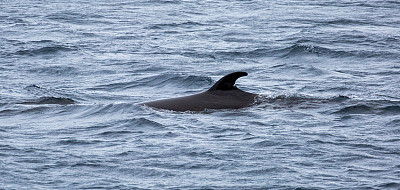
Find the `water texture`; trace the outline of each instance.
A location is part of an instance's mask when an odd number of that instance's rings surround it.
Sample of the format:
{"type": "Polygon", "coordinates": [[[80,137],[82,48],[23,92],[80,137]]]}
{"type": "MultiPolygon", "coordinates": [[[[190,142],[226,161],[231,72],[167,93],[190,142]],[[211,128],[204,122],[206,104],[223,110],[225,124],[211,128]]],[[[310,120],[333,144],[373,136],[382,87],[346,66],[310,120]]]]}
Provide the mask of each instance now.
{"type": "Polygon", "coordinates": [[[0,3],[0,189],[400,189],[400,5],[399,1],[327,1],[257,1],[181,1],[177,0],[147,1],[56,1],[6,1],[0,3]],[[207,110],[199,113],[163,111],[136,105],[145,101],[189,95],[206,90],[221,77],[233,71],[247,71],[249,76],[238,79],[237,86],[245,91],[260,94],[255,106],[237,110],[207,110]]]}

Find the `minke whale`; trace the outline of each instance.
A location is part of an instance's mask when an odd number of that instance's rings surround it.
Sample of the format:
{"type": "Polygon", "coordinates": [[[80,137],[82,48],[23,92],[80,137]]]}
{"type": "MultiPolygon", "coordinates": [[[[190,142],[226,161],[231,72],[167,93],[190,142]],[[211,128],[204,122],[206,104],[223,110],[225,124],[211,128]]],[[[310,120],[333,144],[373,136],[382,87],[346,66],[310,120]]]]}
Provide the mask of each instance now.
{"type": "Polygon", "coordinates": [[[196,94],[182,97],[167,99],[145,102],[138,105],[148,106],[153,108],[162,109],[176,111],[202,111],[208,109],[237,109],[251,106],[251,105],[255,104],[255,99],[257,96],[257,94],[246,92],[239,89],[235,86],[235,83],[238,78],[249,75],[245,72],[235,72],[227,75],[223,77],[218,81],[209,89],[206,91],[196,94]]]}

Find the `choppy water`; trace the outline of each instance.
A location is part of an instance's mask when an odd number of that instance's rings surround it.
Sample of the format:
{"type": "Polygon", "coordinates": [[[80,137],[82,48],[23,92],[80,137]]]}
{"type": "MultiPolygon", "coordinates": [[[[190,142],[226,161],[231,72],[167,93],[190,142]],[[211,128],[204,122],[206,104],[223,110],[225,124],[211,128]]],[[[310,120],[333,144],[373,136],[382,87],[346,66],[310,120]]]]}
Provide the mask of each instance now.
{"type": "Polygon", "coordinates": [[[261,189],[400,189],[400,3],[396,1],[288,1],[173,1],[34,1],[0,1],[0,189],[261,189]],[[261,94],[260,104],[246,109],[210,111],[198,113],[179,113],[155,110],[139,106],[138,102],[188,95],[206,90],[222,76],[233,71],[247,71],[249,76],[238,79],[238,87],[249,92],[261,94]]]}

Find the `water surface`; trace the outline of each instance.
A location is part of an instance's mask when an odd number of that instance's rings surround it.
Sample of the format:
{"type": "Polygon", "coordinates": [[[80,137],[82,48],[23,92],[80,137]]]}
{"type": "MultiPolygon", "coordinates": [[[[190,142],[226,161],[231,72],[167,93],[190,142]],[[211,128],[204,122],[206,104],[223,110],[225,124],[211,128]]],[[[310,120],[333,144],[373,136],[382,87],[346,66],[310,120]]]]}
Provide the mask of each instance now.
{"type": "Polygon", "coordinates": [[[396,1],[256,1],[114,1],[24,1],[0,1],[0,128],[0,186],[5,189],[284,189],[400,189],[400,184],[400,60],[400,4],[396,1]],[[245,91],[260,94],[259,105],[237,110],[209,110],[198,113],[180,113],[152,109],[136,105],[141,102],[193,94],[206,90],[221,77],[233,71],[247,71],[249,76],[238,79],[237,86],[245,91]]]}

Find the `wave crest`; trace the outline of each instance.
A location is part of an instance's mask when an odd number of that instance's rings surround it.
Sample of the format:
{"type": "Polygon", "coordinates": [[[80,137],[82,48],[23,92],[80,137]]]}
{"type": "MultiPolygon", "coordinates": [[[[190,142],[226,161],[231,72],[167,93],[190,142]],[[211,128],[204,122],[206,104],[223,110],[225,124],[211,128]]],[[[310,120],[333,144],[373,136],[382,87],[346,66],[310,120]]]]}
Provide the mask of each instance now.
{"type": "Polygon", "coordinates": [[[73,99],[60,97],[42,97],[35,100],[28,101],[21,103],[24,104],[34,105],[47,104],[52,104],[65,105],[72,104],[76,103],[73,99]]]}

